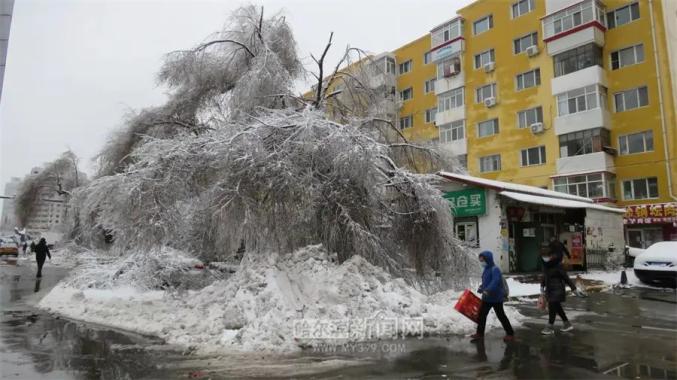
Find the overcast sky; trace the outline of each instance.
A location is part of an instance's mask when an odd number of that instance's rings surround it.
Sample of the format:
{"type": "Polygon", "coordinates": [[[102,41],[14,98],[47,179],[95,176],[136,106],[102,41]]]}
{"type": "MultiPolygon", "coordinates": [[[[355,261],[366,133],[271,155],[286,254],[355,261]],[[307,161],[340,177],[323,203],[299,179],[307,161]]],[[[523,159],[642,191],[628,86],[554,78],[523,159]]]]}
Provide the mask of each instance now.
{"type": "Polygon", "coordinates": [[[33,167],[53,159],[70,147],[82,160],[86,172],[91,173],[93,169],[92,160],[111,131],[119,127],[126,113],[163,102],[165,90],[155,84],[155,76],[165,53],[193,46],[222,26],[231,10],[240,5],[251,3],[264,6],[267,14],[282,11],[288,18],[298,43],[299,53],[307,67],[311,68],[309,54],[321,52],[331,31],[335,33],[335,44],[329,55],[329,66],[333,66],[346,44],[377,53],[391,50],[427,33],[431,28],[455,15],[455,11],[473,0],[274,0],[254,1],[222,0],[218,1],[100,0],[20,0],[15,3],[11,28],[4,87],[0,104],[0,193],[4,192],[4,183],[14,176],[23,177],[33,167]]]}

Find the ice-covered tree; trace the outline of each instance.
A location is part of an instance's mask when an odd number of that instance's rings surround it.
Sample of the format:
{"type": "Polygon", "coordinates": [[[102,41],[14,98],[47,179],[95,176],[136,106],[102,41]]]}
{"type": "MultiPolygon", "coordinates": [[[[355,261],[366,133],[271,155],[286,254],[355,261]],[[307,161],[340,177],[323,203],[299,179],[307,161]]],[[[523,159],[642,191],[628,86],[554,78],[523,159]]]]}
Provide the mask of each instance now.
{"type": "MultiPolygon", "coordinates": [[[[390,100],[376,88],[367,85],[369,61],[356,72],[339,68],[346,58],[326,77],[323,73],[325,56],[332,42],[316,60],[318,66],[316,96],[304,100],[293,96],[292,81],[300,72],[293,36],[283,17],[277,15],[267,20],[251,6],[236,10],[225,32],[191,50],[170,55],[160,75],[175,91],[162,111],[183,103],[194,122],[176,133],[121,133],[125,138],[111,141],[102,152],[103,162],[114,168],[74,194],[73,208],[80,227],[78,237],[83,244],[101,244],[104,233],[114,237],[114,244],[121,248],[164,245],[190,251],[205,260],[218,260],[235,252],[244,240],[248,254],[289,253],[302,246],[321,243],[343,260],[358,254],[395,274],[420,284],[430,284],[434,272],[449,285],[465,284],[476,264],[454,244],[449,206],[435,186],[435,176],[406,170],[413,165],[425,164],[428,171],[441,165],[441,156],[435,149],[411,144],[399,131],[378,103],[390,100]],[[331,81],[343,81],[344,94],[332,92],[331,81]],[[340,114],[332,113],[331,107],[341,107],[340,114]],[[121,141],[123,148],[110,149],[121,141]],[[331,106],[332,98],[341,101],[331,106]]],[[[158,108],[146,111],[152,120],[158,113],[158,108]]]]}

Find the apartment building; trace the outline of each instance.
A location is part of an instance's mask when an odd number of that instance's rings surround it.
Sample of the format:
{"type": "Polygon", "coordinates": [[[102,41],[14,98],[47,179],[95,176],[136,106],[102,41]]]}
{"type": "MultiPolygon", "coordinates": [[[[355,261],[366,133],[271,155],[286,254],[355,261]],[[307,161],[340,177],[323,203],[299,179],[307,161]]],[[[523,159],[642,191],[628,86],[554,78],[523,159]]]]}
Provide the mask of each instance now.
{"type": "Polygon", "coordinates": [[[436,140],[459,156],[471,175],[492,179],[520,183],[591,198],[597,201],[626,208],[626,238],[632,246],[647,246],[659,240],[677,240],[677,138],[675,60],[677,2],[654,0],[527,0],[503,1],[479,0],[459,10],[455,17],[431,29],[430,34],[395,50],[398,71],[397,88],[403,101],[399,114],[399,125],[407,137],[417,141],[436,140]],[[435,124],[428,122],[435,113],[435,124]]]}

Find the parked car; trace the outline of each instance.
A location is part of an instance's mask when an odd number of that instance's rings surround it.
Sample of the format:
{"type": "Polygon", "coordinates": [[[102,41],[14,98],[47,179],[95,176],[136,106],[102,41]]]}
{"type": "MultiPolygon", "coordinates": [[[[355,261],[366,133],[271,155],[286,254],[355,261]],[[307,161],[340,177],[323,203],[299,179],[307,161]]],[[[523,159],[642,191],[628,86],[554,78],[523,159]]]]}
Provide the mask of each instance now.
{"type": "Polygon", "coordinates": [[[15,237],[0,237],[0,256],[5,255],[13,256],[18,257],[19,249],[19,244],[15,237]]]}
{"type": "Polygon", "coordinates": [[[638,279],[643,282],[649,284],[654,284],[659,283],[666,284],[672,287],[677,287],[677,241],[656,242],[635,258],[634,267],[634,272],[638,279]]]}

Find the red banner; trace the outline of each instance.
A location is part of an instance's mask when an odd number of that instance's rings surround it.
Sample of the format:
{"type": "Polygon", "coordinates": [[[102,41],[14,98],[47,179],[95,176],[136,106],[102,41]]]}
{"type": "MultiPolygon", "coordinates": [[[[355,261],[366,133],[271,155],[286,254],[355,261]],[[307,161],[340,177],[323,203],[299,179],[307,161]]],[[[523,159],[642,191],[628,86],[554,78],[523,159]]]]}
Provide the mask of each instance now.
{"type": "Polygon", "coordinates": [[[628,206],[625,207],[624,224],[643,224],[666,223],[670,223],[677,222],[677,203],[664,203],[640,205],[628,206]]]}

